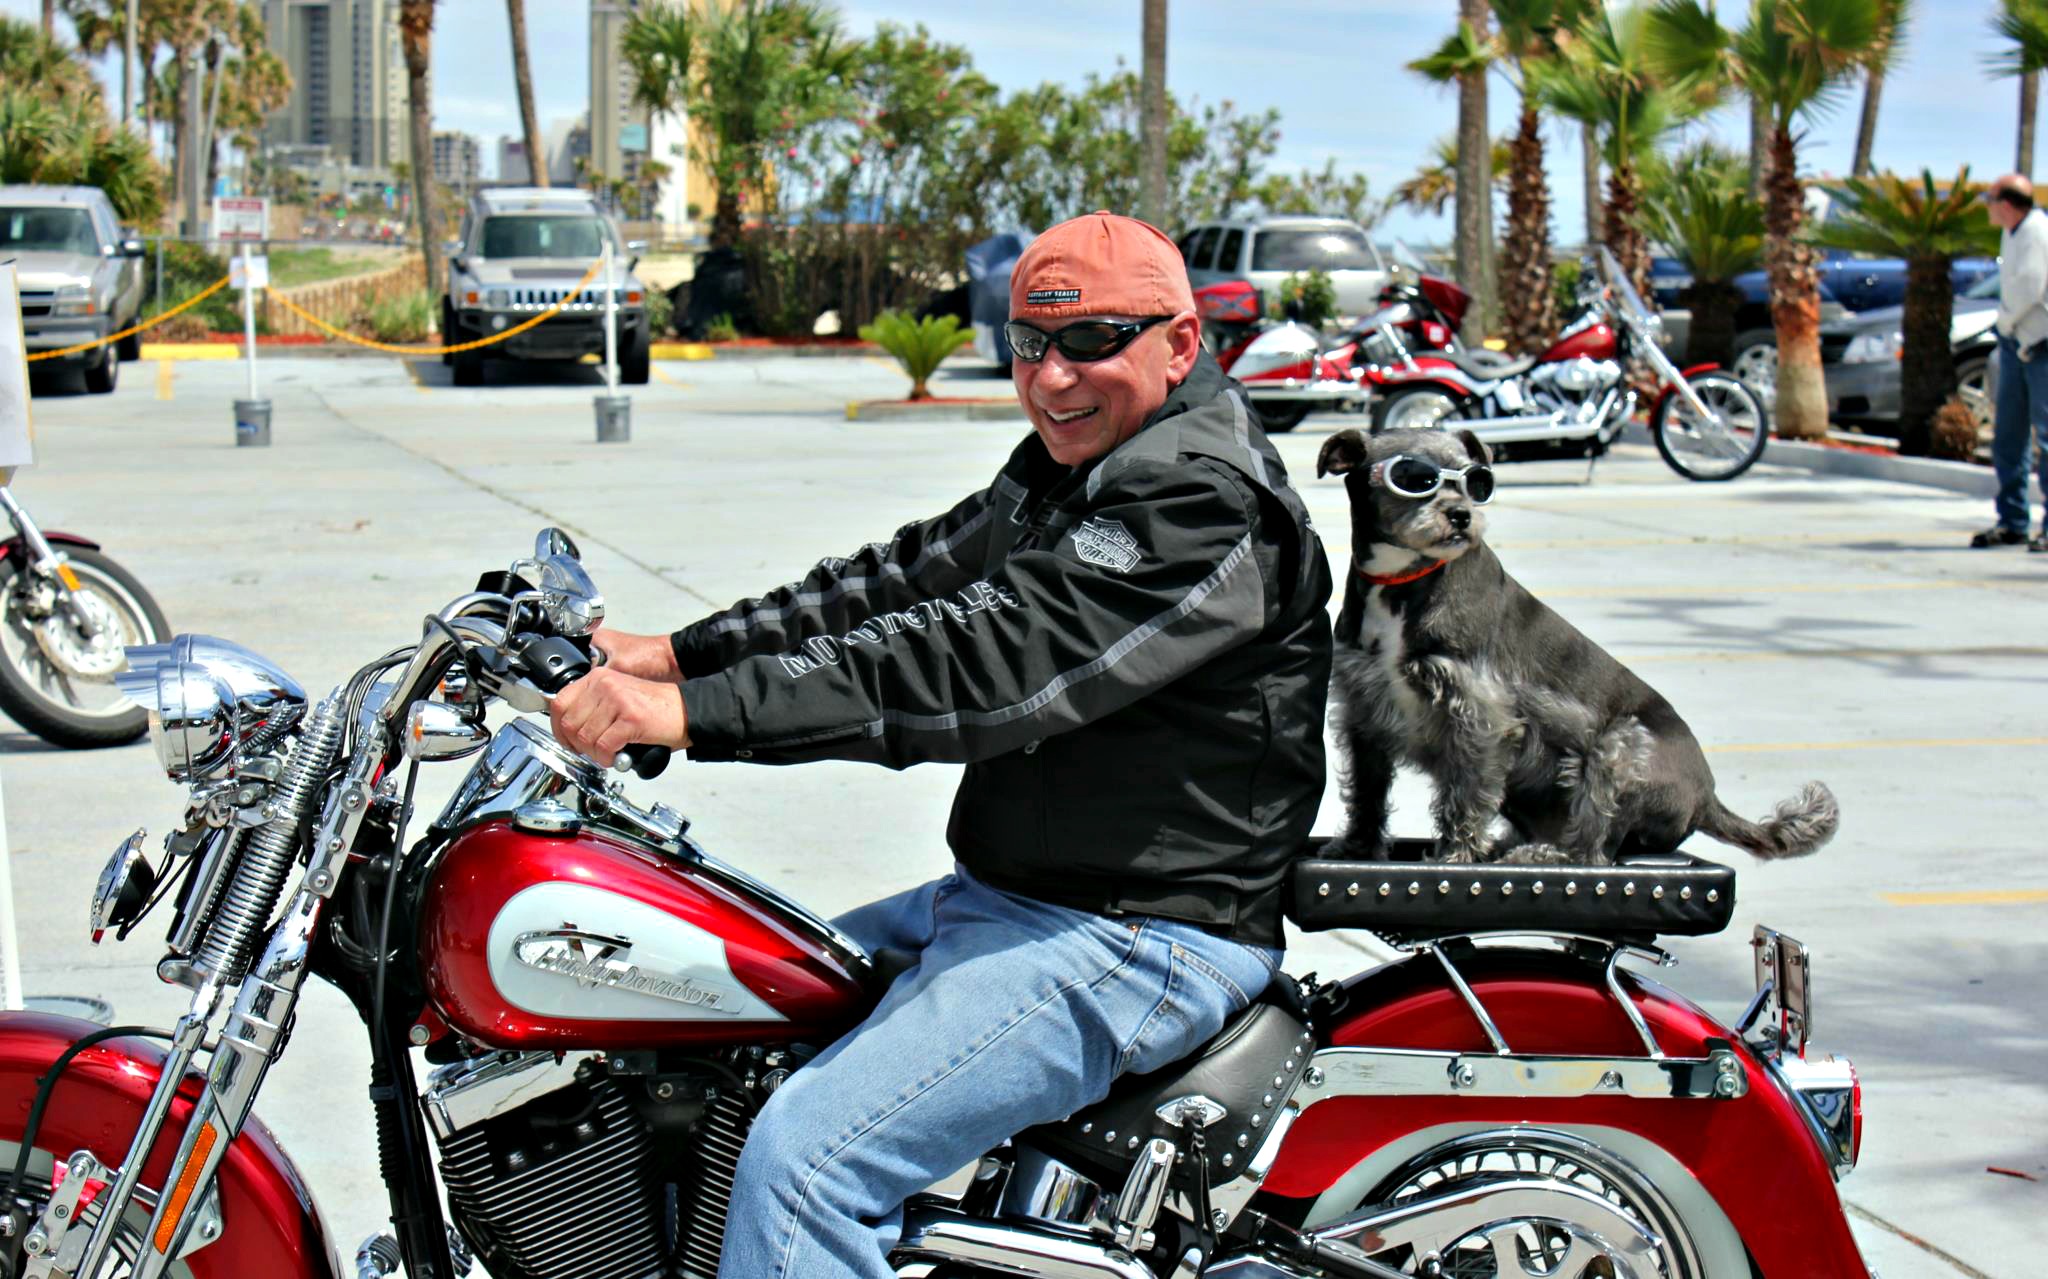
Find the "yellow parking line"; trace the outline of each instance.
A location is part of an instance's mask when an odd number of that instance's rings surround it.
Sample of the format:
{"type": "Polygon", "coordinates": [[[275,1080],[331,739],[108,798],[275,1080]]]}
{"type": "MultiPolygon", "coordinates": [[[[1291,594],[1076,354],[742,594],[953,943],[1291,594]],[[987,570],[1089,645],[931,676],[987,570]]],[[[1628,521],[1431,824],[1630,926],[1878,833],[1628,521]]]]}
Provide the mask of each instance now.
{"type": "Polygon", "coordinates": [[[683,389],[692,389],[691,384],[672,377],[657,364],[651,364],[650,368],[653,375],[663,383],[683,389]]]}
{"type": "Polygon", "coordinates": [[[1887,892],[1880,895],[1890,904],[1906,906],[1989,905],[2048,902],[2048,889],[2001,890],[1942,892],[1887,892]]]}
{"type": "Polygon", "coordinates": [[[156,389],[156,399],[160,401],[169,401],[173,399],[174,361],[167,359],[158,359],[157,364],[156,389]]]}
{"type": "Polygon", "coordinates": [[[1825,751],[2032,747],[2048,746],[2048,737],[2018,737],[1990,738],[1952,739],[1869,739],[1848,741],[1730,744],[1703,747],[1707,754],[1775,753],[1825,751]]]}

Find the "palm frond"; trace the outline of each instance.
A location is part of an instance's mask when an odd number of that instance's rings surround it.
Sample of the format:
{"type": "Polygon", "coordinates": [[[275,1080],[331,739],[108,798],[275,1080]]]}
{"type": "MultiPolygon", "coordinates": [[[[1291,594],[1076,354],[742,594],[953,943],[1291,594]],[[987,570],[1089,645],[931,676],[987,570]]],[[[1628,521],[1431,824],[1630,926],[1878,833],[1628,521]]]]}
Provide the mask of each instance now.
{"type": "Polygon", "coordinates": [[[1853,178],[1829,187],[1835,203],[1827,222],[1814,229],[1810,240],[1825,247],[1906,259],[1996,254],[1998,247],[1998,232],[1983,215],[1977,187],[1970,182],[1967,165],[1951,181],[1939,181],[1926,169],[1916,179],[1885,172],[1870,178],[1853,178]]]}
{"type": "Polygon", "coordinates": [[[1438,84],[1451,84],[1474,72],[1483,72],[1492,66],[1498,53],[1490,41],[1482,40],[1470,24],[1461,20],[1457,29],[1429,54],[1408,64],[1408,69],[1438,84]]]}
{"type": "Polygon", "coordinates": [[[1986,57],[1985,64],[1994,74],[2008,77],[2032,74],[2048,68],[2048,0],[2002,0],[2000,11],[1990,21],[1992,31],[2012,46],[1986,57]]]}

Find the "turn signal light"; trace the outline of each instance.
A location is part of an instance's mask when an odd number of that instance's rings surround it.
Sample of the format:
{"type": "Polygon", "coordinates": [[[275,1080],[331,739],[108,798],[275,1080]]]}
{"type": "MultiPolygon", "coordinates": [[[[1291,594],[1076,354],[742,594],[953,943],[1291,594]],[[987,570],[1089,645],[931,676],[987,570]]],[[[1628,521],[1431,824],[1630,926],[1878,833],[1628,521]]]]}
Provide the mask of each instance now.
{"type": "Polygon", "coordinates": [[[465,298],[466,304],[473,305],[477,304],[479,300],[479,293],[473,289],[465,292],[465,298]]]}

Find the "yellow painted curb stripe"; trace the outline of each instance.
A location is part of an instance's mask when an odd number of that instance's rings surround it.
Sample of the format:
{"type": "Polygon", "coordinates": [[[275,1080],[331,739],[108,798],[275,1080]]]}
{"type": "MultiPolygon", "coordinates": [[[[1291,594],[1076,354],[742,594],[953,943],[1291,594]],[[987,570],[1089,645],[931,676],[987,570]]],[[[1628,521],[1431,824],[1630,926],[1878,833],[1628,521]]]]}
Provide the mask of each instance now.
{"type": "Polygon", "coordinates": [[[221,360],[234,359],[240,356],[240,347],[233,343],[142,343],[140,354],[142,359],[173,360],[221,360]]]}
{"type": "Polygon", "coordinates": [[[160,401],[169,401],[173,399],[173,379],[174,362],[167,359],[158,359],[157,364],[156,389],[156,399],[160,401]]]}
{"type": "Polygon", "coordinates": [[[857,420],[859,416],[860,403],[856,401],[847,402],[846,413],[847,420],[857,420]]]}
{"type": "Polygon", "coordinates": [[[1727,744],[1704,747],[1705,754],[1773,753],[1842,751],[1859,750],[2035,747],[2048,746],[2048,737],[2009,737],[2003,738],[1923,739],[1878,739],[1826,742],[1727,744]]]}
{"type": "Polygon", "coordinates": [[[713,359],[715,352],[708,344],[700,343],[653,342],[650,347],[650,358],[656,360],[675,360],[694,361],[713,359]]]}
{"type": "Polygon", "coordinates": [[[2015,904],[2048,902],[2048,889],[2002,890],[1943,892],[1887,892],[1880,895],[1890,904],[1907,906],[1982,905],[2015,904]]]}

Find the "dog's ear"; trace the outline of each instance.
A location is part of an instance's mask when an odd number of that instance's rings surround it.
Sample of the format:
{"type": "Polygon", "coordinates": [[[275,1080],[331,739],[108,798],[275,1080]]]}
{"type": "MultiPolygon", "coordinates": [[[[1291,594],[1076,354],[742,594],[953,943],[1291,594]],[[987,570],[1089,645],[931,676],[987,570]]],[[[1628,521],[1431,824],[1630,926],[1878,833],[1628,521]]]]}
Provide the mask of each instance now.
{"type": "Polygon", "coordinates": [[[1457,432],[1456,438],[1476,463],[1491,464],[1490,450],[1473,431],[1467,429],[1457,432]]]}
{"type": "Polygon", "coordinates": [[[1364,438],[1356,428],[1339,431],[1330,437],[1321,448],[1317,461],[1317,477],[1348,472],[1363,466],[1367,457],[1367,446],[1364,438]]]}

